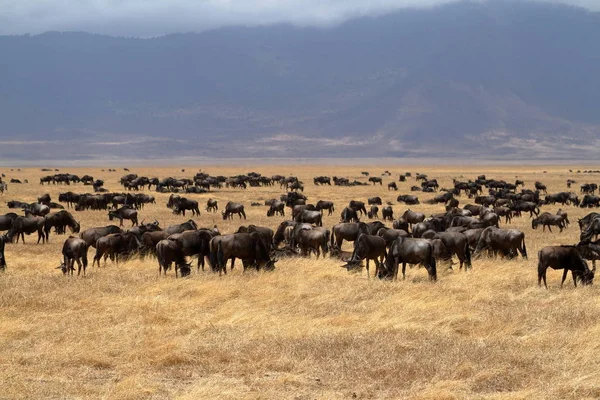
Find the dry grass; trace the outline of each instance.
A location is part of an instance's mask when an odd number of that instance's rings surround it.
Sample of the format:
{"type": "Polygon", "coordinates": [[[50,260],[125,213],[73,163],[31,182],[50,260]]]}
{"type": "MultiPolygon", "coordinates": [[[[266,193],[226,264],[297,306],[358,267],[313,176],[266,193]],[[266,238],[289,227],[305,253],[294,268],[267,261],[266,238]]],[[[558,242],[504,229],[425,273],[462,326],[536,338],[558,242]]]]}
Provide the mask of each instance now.
{"type": "MultiPolygon", "coordinates": [[[[56,269],[64,237],[52,236],[49,244],[36,246],[34,236],[27,237],[27,243],[7,246],[8,270],[0,278],[0,398],[185,398],[274,398],[321,399],[352,398],[486,399],[523,398],[600,398],[599,366],[600,304],[596,287],[573,289],[571,282],[559,291],[560,272],[549,271],[549,291],[536,287],[536,252],[545,245],[577,242],[578,230],[575,223],[562,234],[531,230],[528,217],[515,220],[511,226],[525,230],[530,260],[478,260],[470,273],[441,270],[437,284],[428,283],[425,270],[411,269],[405,282],[390,283],[367,279],[366,274],[348,274],[336,260],[303,259],[279,262],[275,273],[241,273],[240,268],[221,278],[207,272],[194,273],[190,279],[158,278],[156,261],[135,261],[88,270],[87,278],[66,278],[56,269]]],[[[394,202],[398,193],[408,193],[413,180],[400,184],[400,192],[388,192],[386,186],[346,188],[312,186],[312,176],[324,174],[359,178],[361,170],[402,172],[416,169],[407,167],[255,167],[206,167],[207,172],[227,175],[248,172],[298,174],[306,183],[309,200],[333,199],[339,211],[350,198],[364,199],[375,194],[394,202]]],[[[449,188],[452,177],[472,177],[478,172],[512,181],[518,176],[530,187],[537,178],[548,184],[550,192],[564,191],[569,167],[418,168],[449,188]]],[[[250,207],[250,202],[278,196],[283,191],[277,187],[219,191],[208,195],[190,195],[203,204],[211,196],[224,205],[227,200],[241,200],[247,205],[248,223],[275,227],[283,218],[265,218],[266,207],[250,207]]],[[[32,169],[6,174],[32,182],[24,186],[10,185],[10,193],[3,195],[0,213],[8,212],[4,200],[32,201],[47,191],[55,198],[68,188],[37,185],[41,171],[32,169]]],[[[142,210],[141,217],[156,218],[164,225],[184,221],[165,208],[167,195],[158,195],[158,204],[142,210]]],[[[196,221],[202,226],[218,225],[222,232],[233,232],[240,223],[237,219],[230,223],[204,212],[196,221]]],[[[123,172],[110,173],[91,168],[68,171],[106,179],[108,189],[121,190],[116,182],[123,172]]],[[[158,169],[139,168],[132,172],[154,176],[189,176],[195,173],[188,166],[185,175],[176,167],[158,169]]],[[[107,224],[105,212],[78,212],[83,228],[107,224]]],[[[588,211],[566,206],[572,222],[588,211]]],[[[411,208],[429,213],[441,211],[441,206],[420,205],[411,208]]],[[[333,226],[340,214],[325,219],[325,226],[333,226]]],[[[576,175],[578,182],[593,181],[591,176],[576,175]]],[[[86,190],[80,185],[69,187],[79,192],[86,190]]],[[[396,214],[407,207],[395,204],[396,214]]],[[[548,206],[547,210],[554,213],[558,207],[548,206]]]]}

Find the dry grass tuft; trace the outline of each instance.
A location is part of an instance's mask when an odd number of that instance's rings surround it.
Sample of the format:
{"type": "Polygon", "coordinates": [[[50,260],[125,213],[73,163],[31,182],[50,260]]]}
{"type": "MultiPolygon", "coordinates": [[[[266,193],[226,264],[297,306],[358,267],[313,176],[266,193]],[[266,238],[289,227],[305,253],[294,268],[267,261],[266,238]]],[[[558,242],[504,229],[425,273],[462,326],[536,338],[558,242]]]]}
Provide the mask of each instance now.
{"type": "MultiPolygon", "coordinates": [[[[570,280],[563,290],[558,289],[561,272],[549,271],[549,291],[536,287],[536,253],[542,246],[578,242],[577,219],[589,211],[565,206],[573,224],[563,234],[531,230],[529,217],[514,220],[511,226],[525,231],[530,260],[475,260],[472,272],[440,269],[438,283],[429,283],[424,269],[410,268],[405,282],[380,282],[361,273],[347,273],[335,259],[293,259],[278,262],[275,273],[241,272],[241,263],[226,277],[195,270],[190,278],[158,277],[156,260],[133,260],[127,263],[90,268],[85,278],[64,278],[57,267],[64,237],[52,235],[48,245],[36,245],[32,235],[24,244],[7,245],[8,270],[0,277],[0,398],[114,398],[123,399],[274,398],[317,399],[376,398],[455,399],[600,398],[599,364],[600,304],[596,287],[574,289],[570,280]]],[[[310,201],[324,199],[336,202],[335,216],[325,218],[326,227],[336,223],[342,208],[351,198],[362,199],[377,195],[396,204],[396,195],[408,192],[414,181],[399,184],[400,192],[388,192],[385,185],[393,178],[384,178],[384,186],[347,188],[312,186],[312,176],[327,174],[359,179],[361,169],[379,173],[387,168],[397,174],[414,168],[393,166],[349,168],[333,167],[206,167],[210,173],[228,175],[249,172],[297,174],[305,181],[310,201]]],[[[552,192],[564,191],[569,167],[443,168],[418,168],[449,188],[452,178],[482,173],[509,181],[524,179],[529,187],[540,178],[552,192]]],[[[246,203],[249,223],[275,227],[283,218],[266,218],[266,207],[250,207],[250,202],[276,197],[284,191],[277,186],[270,188],[251,188],[246,191],[225,189],[206,195],[189,195],[203,204],[212,196],[223,206],[228,199],[246,203]]],[[[41,171],[31,169],[7,174],[31,182],[26,186],[9,185],[9,192],[3,195],[0,213],[7,212],[5,200],[33,201],[47,191],[55,199],[60,191],[88,189],[81,186],[62,187],[37,185],[41,171]]],[[[157,218],[163,226],[184,221],[165,208],[167,195],[156,195],[158,203],[140,211],[141,218],[157,218]]],[[[225,222],[219,215],[203,213],[196,221],[202,226],[217,225],[225,234],[234,231],[242,221],[225,222]]],[[[121,190],[116,182],[122,175],[91,168],[68,171],[106,179],[108,189],[121,190]]],[[[76,213],[84,228],[108,224],[105,212],[76,213]]],[[[178,167],[155,169],[142,167],[132,172],[152,176],[183,176],[178,167]]],[[[430,214],[441,211],[441,206],[421,205],[410,208],[430,214]]],[[[400,215],[407,206],[394,204],[395,214],[400,215]]],[[[593,177],[576,175],[578,182],[593,181],[593,177]]],[[[556,212],[557,206],[545,206],[544,210],[556,212]]],[[[420,194],[422,201],[434,195],[420,194]]]]}

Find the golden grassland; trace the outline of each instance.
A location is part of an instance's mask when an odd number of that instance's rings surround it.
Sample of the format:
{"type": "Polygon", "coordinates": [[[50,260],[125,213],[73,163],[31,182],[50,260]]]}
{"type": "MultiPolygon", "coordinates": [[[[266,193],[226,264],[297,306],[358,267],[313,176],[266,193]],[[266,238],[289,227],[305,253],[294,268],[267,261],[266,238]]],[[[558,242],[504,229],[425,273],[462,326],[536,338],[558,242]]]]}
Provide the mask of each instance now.
{"type": "MultiPolygon", "coordinates": [[[[241,264],[225,277],[195,270],[190,279],[175,279],[172,270],[167,277],[159,277],[157,261],[149,259],[89,268],[86,278],[67,278],[57,269],[65,236],[51,235],[49,244],[35,245],[36,235],[26,237],[26,243],[6,245],[7,270],[0,278],[0,398],[222,399],[340,399],[351,398],[480,399],[600,398],[600,304],[597,286],[574,289],[570,280],[562,291],[559,287],[561,272],[549,270],[549,290],[537,288],[537,251],[545,245],[577,243],[579,231],[575,220],[589,211],[566,206],[572,225],[563,233],[532,230],[528,216],[513,221],[510,227],[525,230],[529,260],[477,259],[468,273],[439,268],[437,283],[429,283],[424,269],[409,269],[406,281],[382,282],[360,273],[347,273],[338,259],[295,259],[279,261],[274,273],[241,272],[241,264]]],[[[336,214],[323,220],[328,228],[338,222],[340,211],[349,200],[378,195],[393,203],[396,216],[408,207],[395,202],[397,194],[407,193],[415,178],[399,183],[399,192],[388,192],[386,184],[403,172],[425,172],[450,188],[453,177],[467,179],[479,173],[509,181],[522,178],[530,189],[536,179],[545,182],[550,192],[566,190],[566,178],[575,178],[579,183],[597,181],[597,176],[569,173],[569,167],[435,167],[375,166],[367,167],[267,166],[203,167],[208,173],[227,175],[256,171],[269,176],[276,173],[297,175],[304,180],[309,201],[330,200],[336,202],[336,214]],[[364,180],[359,171],[366,170],[377,176],[388,168],[394,175],[384,178],[384,185],[346,188],[313,186],[312,176],[335,175],[364,180]]],[[[250,203],[278,196],[285,191],[277,186],[244,190],[223,189],[206,195],[189,195],[203,206],[209,197],[217,199],[222,208],[228,199],[245,203],[249,223],[275,228],[283,218],[266,218],[266,207],[250,207],[250,203]]],[[[90,186],[39,186],[39,177],[46,174],[38,169],[3,170],[9,178],[29,179],[29,184],[9,186],[9,192],[0,197],[0,213],[8,212],[6,200],[33,201],[44,192],[56,199],[60,191],[86,192],[90,186]]],[[[158,201],[140,212],[141,219],[158,219],[163,226],[188,220],[172,214],[165,206],[168,196],[152,192],[158,201]]],[[[117,181],[126,172],[102,172],[100,168],[74,168],[61,171],[105,179],[108,190],[122,191],[117,181]]],[[[220,215],[204,213],[195,221],[206,228],[217,224],[222,233],[234,232],[243,221],[224,222],[220,215]]],[[[131,172],[151,176],[193,176],[198,169],[187,166],[184,174],[180,168],[134,168],[131,172]]],[[[107,225],[107,212],[91,211],[75,213],[83,228],[107,225]]],[[[422,204],[411,209],[429,213],[440,212],[443,206],[422,204]]],[[[559,206],[543,206],[543,210],[555,213],[559,206]]],[[[422,201],[434,195],[418,193],[422,201]]],[[[470,201],[462,196],[461,206],[470,201]]]]}

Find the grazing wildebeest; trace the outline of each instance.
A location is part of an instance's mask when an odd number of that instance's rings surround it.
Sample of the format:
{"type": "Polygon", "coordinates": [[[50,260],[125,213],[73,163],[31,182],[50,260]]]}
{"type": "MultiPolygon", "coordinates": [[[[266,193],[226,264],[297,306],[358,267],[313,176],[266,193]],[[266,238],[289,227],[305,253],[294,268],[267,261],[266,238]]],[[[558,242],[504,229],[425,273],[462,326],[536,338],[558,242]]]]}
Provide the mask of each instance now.
{"type": "Polygon", "coordinates": [[[342,212],[341,215],[341,221],[344,222],[359,222],[359,219],[356,210],[350,207],[345,207],[342,212]]]}
{"type": "Polygon", "coordinates": [[[309,256],[311,251],[315,253],[318,260],[322,250],[324,256],[328,251],[328,233],[321,230],[312,229],[308,230],[302,229],[295,234],[294,241],[300,249],[302,256],[309,256]]]}
{"type": "Polygon", "coordinates": [[[127,219],[132,221],[132,226],[138,225],[138,214],[136,210],[131,208],[128,206],[124,206],[115,211],[110,211],[108,214],[109,220],[118,219],[120,220],[120,226],[123,226],[123,219],[127,219]]]}
{"type": "Polygon", "coordinates": [[[600,207],[600,197],[593,195],[586,194],[580,204],[581,209],[582,208],[589,207],[600,207]]]}
{"type": "Polygon", "coordinates": [[[142,244],[138,238],[138,235],[128,232],[107,235],[98,239],[95,246],[96,250],[92,266],[97,262],[100,267],[100,259],[104,256],[105,264],[108,257],[118,264],[120,256],[124,261],[136,253],[142,248],[142,244]]]}
{"type": "Polygon", "coordinates": [[[361,261],[366,259],[366,269],[368,278],[370,278],[369,267],[369,261],[374,260],[376,267],[376,275],[379,270],[383,268],[380,266],[384,261],[387,254],[386,249],[386,241],[381,237],[364,234],[360,234],[354,244],[354,249],[351,257],[347,264],[343,266],[350,270],[356,268],[360,265],[361,261]]]}
{"type": "Polygon", "coordinates": [[[322,210],[324,209],[328,210],[328,216],[333,215],[331,214],[335,211],[334,204],[334,203],[330,201],[319,200],[316,205],[316,209],[318,210],[322,210]]]}
{"type": "Polygon", "coordinates": [[[295,217],[295,222],[307,223],[311,223],[317,226],[322,226],[322,215],[321,211],[315,211],[304,209],[295,217]]]}
{"type": "Polygon", "coordinates": [[[521,253],[522,257],[526,260],[527,254],[525,240],[525,234],[519,230],[511,229],[502,229],[490,226],[484,229],[481,234],[476,248],[473,255],[480,255],[485,249],[493,252],[496,256],[499,251],[506,257],[512,257],[518,255],[517,251],[521,253]]]}
{"type": "Polygon", "coordinates": [[[168,240],[161,240],[156,246],[156,250],[159,267],[159,275],[161,275],[161,271],[164,271],[165,276],[168,269],[170,269],[173,262],[175,262],[175,276],[178,277],[178,270],[180,271],[182,277],[189,275],[191,267],[185,261],[185,257],[175,241],[173,241],[166,239],[168,240]]]}
{"type": "Polygon", "coordinates": [[[217,200],[213,200],[212,198],[209,198],[207,201],[206,211],[209,212],[217,212],[218,210],[218,204],[217,200]]]}
{"type": "Polygon", "coordinates": [[[6,270],[6,261],[4,251],[5,247],[5,243],[7,240],[6,235],[0,235],[0,271],[2,271],[2,272],[6,270]]]}
{"type": "Polygon", "coordinates": [[[177,233],[181,233],[185,231],[196,230],[198,229],[197,225],[192,219],[180,224],[172,225],[166,228],[165,230],[169,235],[177,233]]]}
{"type": "Polygon", "coordinates": [[[361,213],[361,216],[367,213],[364,202],[355,200],[351,200],[349,203],[349,207],[355,210],[356,211],[361,213]]]}
{"type": "Polygon", "coordinates": [[[157,231],[148,231],[143,233],[141,241],[143,245],[142,254],[143,256],[152,255],[156,256],[156,246],[160,241],[169,238],[170,234],[162,230],[157,231]]]}
{"type": "Polygon", "coordinates": [[[314,177],[313,180],[314,184],[317,185],[321,184],[322,185],[327,184],[331,186],[331,180],[329,177],[325,176],[314,177]]]}
{"type": "Polygon", "coordinates": [[[246,215],[244,209],[244,205],[240,203],[237,203],[229,201],[226,205],[225,209],[222,213],[223,217],[223,220],[231,219],[233,218],[233,214],[238,214],[238,215],[241,220],[242,215],[244,219],[246,219],[246,215]]]}
{"type": "Polygon", "coordinates": [[[89,246],[95,247],[98,239],[99,239],[110,234],[120,233],[124,232],[120,228],[114,225],[108,225],[110,226],[89,228],[84,231],[80,233],[80,238],[84,240],[87,244],[89,248],[89,246]]]}
{"type": "Polygon", "coordinates": [[[378,277],[383,278],[397,280],[399,263],[402,263],[402,269],[403,279],[405,279],[406,264],[423,264],[427,270],[430,280],[437,281],[437,272],[433,246],[428,239],[417,239],[400,236],[390,246],[384,265],[385,269],[378,271],[378,277]]]}
{"type": "Polygon", "coordinates": [[[508,223],[512,222],[512,217],[513,213],[511,209],[507,207],[494,207],[493,212],[500,217],[505,217],[505,223],[508,223]]]}
{"type": "Polygon", "coordinates": [[[342,246],[343,240],[354,242],[357,238],[360,233],[370,234],[369,228],[367,224],[360,222],[356,223],[341,223],[334,225],[332,229],[330,243],[330,247],[333,249],[341,250],[342,246]]]}
{"type": "Polygon", "coordinates": [[[556,215],[560,216],[564,220],[565,224],[565,227],[568,227],[570,224],[570,222],[568,218],[568,213],[560,208],[557,211],[556,215]]]}
{"type": "Polygon", "coordinates": [[[262,269],[269,271],[275,269],[275,262],[270,258],[269,249],[266,245],[258,232],[250,233],[237,233],[215,237],[211,240],[210,245],[211,253],[216,253],[217,267],[219,274],[226,273],[226,261],[231,258],[231,267],[233,270],[235,258],[240,258],[243,262],[244,270],[250,266],[254,266],[257,270],[262,269]]]}
{"type": "Polygon", "coordinates": [[[408,205],[415,205],[420,203],[418,197],[413,195],[401,195],[397,197],[397,201],[399,202],[403,202],[408,205]]]}
{"type": "Polygon", "coordinates": [[[50,201],[51,203],[51,198],[49,194],[44,194],[44,195],[38,198],[38,203],[46,205],[49,205],[50,201]]]}
{"type": "Polygon", "coordinates": [[[600,260],[600,241],[596,241],[594,242],[581,242],[575,246],[582,257],[586,260],[592,261],[594,270],[595,269],[597,260],[600,260]]]}
{"type": "Polygon", "coordinates": [[[543,194],[547,194],[547,190],[546,185],[545,185],[540,182],[536,181],[534,185],[535,185],[535,189],[539,191],[545,193],[543,194]]]}
{"type": "Polygon", "coordinates": [[[285,203],[282,201],[274,199],[274,201],[270,204],[270,208],[267,212],[267,216],[270,217],[275,215],[278,214],[281,216],[285,216],[285,203]]]}
{"type": "Polygon", "coordinates": [[[370,219],[375,218],[379,218],[378,211],[379,213],[379,207],[375,205],[372,205],[367,213],[368,218],[370,219]]]}
{"type": "Polygon", "coordinates": [[[463,210],[466,210],[470,212],[472,216],[478,216],[481,212],[483,208],[481,205],[474,205],[468,204],[463,207],[463,210]]]}
{"type": "Polygon", "coordinates": [[[546,246],[538,252],[538,285],[541,286],[542,279],[547,290],[546,275],[547,269],[551,268],[556,270],[560,269],[564,269],[561,285],[561,289],[567,276],[569,270],[572,272],[573,281],[576,288],[578,279],[585,285],[591,285],[593,281],[595,273],[595,266],[591,271],[587,264],[580,254],[575,246],[546,246]]]}
{"type": "Polygon", "coordinates": [[[277,229],[276,229],[273,240],[273,247],[276,248],[285,240],[285,232],[286,228],[290,227],[294,227],[296,225],[296,221],[288,221],[290,220],[281,222],[277,229]]]}
{"type": "Polygon", "coordinates": [[[11,229],[7,234],[7,236],[11,242],[16,235],[17,241],[16,239],[17,244],[20,236],[24,244],[24,234],[28,235],[37,231],[38,235],[38,244],[41,239],[44,244],[46,239],[44,232],[43,233],[45,219],[42,217],[27,217],[19,216],[13,221],[13,225],[11,229]]]}
{"type": "Polygon", "coordinates": [[[62,253],[64,258],[62,264],[57,268],[62,270],[64,274],[73,274],[75,261],[78,265],[78,276],[79,276],[83,266],[83,275],[85,276],[88,263],[87,254],[88,250],[88,246],[86,242],[79,238],[71,236],[65,242],[63,246],[62,253]]]}
{"type": "Polygon", "coordinates": [[[590,223],[596,218],[600,216],[600,213],[593,212],[588,214],[582,218],[578,219],[578,224],[580,228],[580,232],[586,230],[590,223]]]}
{"type": "Polygon", "coordinates": [[[392,190],[397,191],[398,189],[396,182],[392,182],[388,184],[388,190],[392,190]]]}
{"type": "Polygon", "coordinates": [[[465,264],[465,271],[470,268],[472,268],[471,261],[471,254],[469,244],[467,237],[464,233],[456,232],[440,232],[435,235],[435,238],[442,241],[450,256],[456,254],[460,262],[459,271],[465,264]]]}
{"type": "Polygon", "coordinates": [[[543,231],[545,231],[546,225],[552,233],[551,226],[558,226],[561,233],[564,228],[566,228],[566,224],[562,216],[557,215],[553,215],[547,212],[544,212],[539,216],[533,219],[532,220],[532,229],[537,229],[538,226],[541,225],[543,226],[543,231]]]}
{"type": "MultiPolygon", "coordinates": [[[[587,225],[585,229],[581,231],[580,236],[580,242],[590,242],[593,238],[597,238],[600,233],[600,216],[592,219],[587,225]]],[[[581,220],[580,223],[581,225],[581,220]]]]}
{"type": "Polygon", "coordinates": [[[382,209],[382,218],[385,222],[385,220],[393,221],[394,219],[393,213],[393,209],[391,206],[387,206],[382,209]]]}
{"type": "Polygon", "coordinates": [[[381,197],[377,196],[376,197],[372,197],[368,198],[368,205],[382,205],[382,201],[381,197]]]}
{"type": "Polygon", "coordinates": [[[419,212],[415,212],[409,209],[404,212],[401,218],[402,218],[408,222],[409,226],[411,226],[418,223],[423,222],[425,218],[424,214],[419,212]]]}
{"type": "Polygon", "coordinates": [[[65,210],[62,210],[55,213],[49,214],[45,216],[44,230],[47,242],[49,239],[49,234],[52,227],[55,227],[56,231],[63,233],[65,232],[65,227],[68,226],[72,233],[80,233],[80,225],[69,212],[65,210]]]}
{"type": "Polygon", "coordinates": [[[197,255],[198,259],[197,268],[198,271],[201,267],[204,272],[205,261],[205,257],[210,257],[210,242],[217,234],[211,230],[203,228],[195,231],[185,231],[185,232],[169,236],[168,239],[176,242],[179,248],[183,253],[184,256],[193,256],[197,255]]]}

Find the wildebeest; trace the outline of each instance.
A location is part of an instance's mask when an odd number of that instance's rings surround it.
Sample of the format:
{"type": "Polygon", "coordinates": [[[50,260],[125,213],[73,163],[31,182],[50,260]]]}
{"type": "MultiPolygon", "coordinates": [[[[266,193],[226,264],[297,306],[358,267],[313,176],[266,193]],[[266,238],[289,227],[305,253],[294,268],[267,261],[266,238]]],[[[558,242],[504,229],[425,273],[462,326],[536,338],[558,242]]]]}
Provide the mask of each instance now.
{"type": "Polygon", "coordinates": [[[197,224],[191,219],[181,224],[172,225],[166,228],[165,230],[169,235],[177,233],[181,233],[185,231],[195,230],[199,229],[198,228],[197,224]]]}
{"type": "Polygon", "coordinates": [[[379,213],[379,207],[375,205],[371,205],[370,209],[367,214],[367,215],[369,219],[375,218],[379,218],[378,211],[379,213]]]}
{"type": "Polygon", "coordinates": [[[110,226],[89,228],[80,233],[80,238],[84,240],[87,244],[89,248],[89,246],[95,247],[98,239],[107,235],[117,233],[122,233],[123,231],[118,227],[114,225],[108,225],[110,226]]]}
{"type": "Polygon", "coordinates": [[[538,216],[540,212],[539,208],[536,203],[523,201],[518,201],[511,206],[511,208],[514,212],[516,215],[521,216],[522,211],[523,212],[529,212],[530,214],[530,218],[532,218],[534,214],[538,216]]]}
{"type": "Polygon", "coordinates": [[[398,189],[396,182],[392,182],[388,184],[388,190],[392,190],[397,191],[398,189]]]}
{"type": "Polygon", "coordinates": [[[582,208],[589,207],[600,207],[600,197],[594,195],[586,194],[580,204],[581,209],[582,208]]]}
{"type": "Polygon", "coordinates": [[[274,199],[274,200],[270,205],[269,209],[267,212],[267,216],[270,217],[275,215],[278,214],[281,216],[285,216],[285,203],[282,201],[274,199]]]}
{"type": "Polygon", "coordinates": [[[328,216],[333,215],[331,214],[335,211],[334,204],[334,203],[330,201],[319,200],[316,205],[316,209],[318,210],[322,210],[324,209],[328,210],[328,216]]]}
{"type": "Polygon", "coordinates": [[[532,220],[532,229],[537,229],[538,226],[541,225],[543,226],[543,231],[545,231],[546,225],[552,233],[551,226],[557,226],[561,232],[566,227],[566,223],[562,216],[557,215],[553,215],[547,212],[545,212],[540,215],[532,220]]]}
{"type": "Polygon", "coordinates": [[[14,221],[18,216],[16,213],[8,213],[4,215],[0,215],[0,231],[7,231],[11,229],[14,221]]]}
{"type": "Polygon", "coordinates": [[[367,213],[364,202],[355,200],[351,200],[349,203],[349,207],[355,210],[356,211],[361,213],[361,216],[367,213]]]}
{"type": "Polygon", "coordinates": [[[373,183],[374,186],[376,183],[380,183],[381,186],[382,184],[382,178],[378,177],[370,177],[368,180],[368,181],[373,183]]]}
{"type": "Polygon", "coordinates": [[[201,266],[204,271],[205,261],[205,257],[210,257],[210,240],[217,235],[214,231],[204,228],[193,231],[185,231],[185,232],[169,236],[168,239],[177,243],[179,249],[180,249],[184,256],[197,256],[198,258],[197,269],[199,270],[201,266]]]}
{"type": "Polygon", "coordinates": [[[175,241],[170,240],[161,240],[156,246],[156,250],[159,267],[159,276],[164,269],[165,276],[168,269],[170,269],[173,262],[175,263],[175,276],[178,277],[178,270],[180,270],[182,277],[189,275],[190,271],[190,265],[185,262],[185,257],[175,241]]]}
{"type": "Polygon", "coordinates": [[[217,212],[218,210],[218,204],[217,200],[213,200],[212,198],[209,198],[207,201],[206,211],[209,212],[217,212]]]}
{"type": "Polygon", "coordinates": [[[123,233],[116,233],[107,235],[98,239],[95,246],[96,250],[92,266],[97,262],[100,267],[100,259],[104,256],[105,264],[107,258],[110,257],[110,259],[118,264],[120,258],[125,260],[136,253],[142,248],[142,244],[136,235],[130,232],[125,232],[123,233]]]}
{"type": "Polygon", "coordinates": [[[382,218],[384,221],[387,220],[392,221],[394,220],[393,209],[391,206],[387,206],[382,209],[382,218]]]}
{"type": "Polygon", "coordinates": [[[409,226],[411,226],[420,222],[423,222],[425,218],[424,214],[419,212],[415,212],[409,209],[404,212],[401,218],[408,222],[409,226]]]}
{"type": "Polygon", "coordinates": [[[300,249],[302,255],[309,255],[311,251],[315,253],[318,260],[322,250],[324,256],[328,251],[328,240],[329,238],[326,231],[314,229],[307,230],[303,229],[298,231],[294,238],[294,241],[300,249]]]}
{"type": "Polygon", "coordinates": [[[141,239],[143,246],[142,251],[142,255],[145,256],[152,254],[152,255],[156,255],[156,246],[160,241],[169,238],[170,234],[162,230],[156,231],[148,231],[143,233],[141,239]]]}
{"type": "Polygon", "coordinates": [[[5,246],[5,244],[7,240],[6,235],[0,235],[0,271],[5,271],[6,267],[6,261],[4,252],[5,246]]]}
{"type": "Polygon", "coordinates": [[[315,185],[319,185],[320,184],[322,185],[327,184],[331,186],[331,180],[329,177],[325,176],[318,176],[320,177],[315,177],[313,180],[315,185]]]}
{"type": "Polygon", "coordinates": [[[127,219],[132,221],[132,226],[138,225],[138,215],[137,211],[133,209],[128,206],[124,206],[115,211],[110,211],[108,214],[109,220],[118,219],[120,220],[120,226],[123,226],[123,219],[127,219]]]}
{"type": "Polygon", "coordinates": [[[371,205],[382,205],[382,201],[381,197],[377,196],[376,197],[372,197],[368,198],[368,204],[371,205]]]}
{"type": "Polygon", "coordinates": [[[46,239],[44,232],[43,233],[45,219],[42,217],[27,217],[19,216],[13,221],[13,225],[11,229],[7,234],[7,238],[12,241],[15,235],[17,239],[17,244],[20,236],[24,244],[24,234],[28,235],[37,231],[38,235],[38,244],[41,239],[44,244],[46,239]]]}
{"type": "Polygon", "coordinates": [[[565,227],[568,227],[570,224],[570,222],[568,218],[568,213],[559,208],[557,211],[556,215],[560,216],[564,220],[565,224],[565,227]]]}
{"type": "Polygon", "coordinates": [[[408,205],[415,205],[420,203],[418,197],[413,195],[401,195],[397,197],[397,201],[399,202],[403,202],[408,205]]]}
{"type": "Polygon", "coordinates": [[[490,226],[484,229],[481,234],[476,248],[473,255],[480,255],[484,250],[488,250],[497,255],[499,251],[503,256],[508,257],[517,256],[517,251],[521,253],[522,257],[526,260],[527,254],[525,240],[525,234],[519,230],[511,229],[502,229],[490,226]]]}
{"type": "Polygon", "coordinates": [[[211,253],[216,253],[217,267],[219,274],[226,273],[226,261],[231,258],[231,268],[233,268],[236,257],[243,261],[244,270],[248,267],[253,266],[257,269],[272,270],[275,268],[275,261],[271,260],[268,248],[257,231],[251,233],[237,233],[214,237],[210,243],[210,247],[211,253]]]}
{"type": "Polygon", "coordinates": [[[575,288],[577,285],[577,280],[579,280],[585,285],[591,285],[593,281],[595,273],[595,267],[591,270],[583,259],[575,246],[548,246],[541,249],[538,253],[538,285],[541,286],[542,279],[547,290],[546,275],[547,269],[551,268],[556,270],[560,269],[564,269],[561,285],[561,289],[569,271],[571,271],[575,288]]]}
{"type": "Polygon", "coordinates": [[[50,207],[44,204],[36,203],[32,203],[23,211],[25,211],[25,215],[30,215],[43,217],[49,213],[50,213],[50,207]]]}
{"type": "Polygon", "coordinates": [[[331,234],[330,244],[332,249],[336,249],[341,250],[342,246],[343,240],[354,242],[357,238],[360,233],[370,234],[369,228],[367,224],[360,222],[355,223],[341,223],[334,225],[332,229],[331,234]]]}
{"type": "Polygon", "coordinates": [[[317,226],[322,226],[322,215],[321,211],[315,211],[304,209],[295,217],[295,222],[307,223],[311,223],[317,226]]]}
{"type": "Polygon", "coordinates": [[[396,229],[380,228],[377,233],[378,234],[376,235],[381,237],[386,241],[386,245],[389,247],[395,239],[399,236],[408,237],[410,236],[406,230],[400,229],[396,229]]]}
{"type": "Polygon", "coordinates": [[[83,275],[85,276],[88,263],[87,254],[88,250],[88,246],[86,242],[79,238],[71,236],[65,242],[62,250],[63,258],[63,262],[58,268],[62,270],[64,274],[73,274],[75,261],[78,265],[78,277],[80,274],[83,267],[83,275]]]}
{"type": "Polygon", "coordinates": [[[246,219],[246,215],[244,209],[244,205],[240,203],[237,203],[229,201],[226,205],[225,210],[222,212],[223,220],[231,219],[233,218],[233,214],[238,214],[239,218],[242,219],[242,215],[244,219],[246,219]]]}
{"type": "Polygon", "coordinates": [[[544,193],[545,194],[547,194],[547,190],[546,185],[545,185],[538,181],[536,181],[534,185],[536,190],[537,190],[544,193]]]}
{"type": "Polygon", "coordinates": [[[469,244],[467,237],[464,233],[456,232],[440,232],[435,235],[435,238],[442,241],[450,256],[455,253],[460,261],[459,271],[465,264],[465,271],[470,268],[472,268],[471,261],[471,254],[469,244]]]}
{"type": "Polygon", "coordinates": [[[47,241],[49,241],[49,235],[52,227],[56,228],[57,232],[64,233],[65,231],[65,227],[68,226],[72,233],[80,233],[80,225],[69,212],[65,210],[62,210],[55,213],[52,213],[45,216],[44,231],[47,241]]]}
{"type": "Polygon", "coordinates": [[[173,206],[173,212],[178,215],[181,214],[185,215],[186,210],[191,211],[193,216],[195,215],[200,216],[200,213],[197,200],[192,200],[182,197],[180,197],[173,206]]]}
{"type": "Polygon", "coordinates": [[[341,221],[344,222],[359,222],[359,219],[356,210],[350,207],[345,207],[342,212],[341,215],[341,221]]]}
{"type": "Polygon", "coordinates": [[[378,277],[383,278],[397,280],[399,263],[402,263],[402,269],[403,279],[405,279],[406,264],[423,264],[427,270],[430,280],[437,281],[437,272],[433,246],[428,239],[416,239],[399,236],[392,244],[389,249],[384,265],[385,269],[378,272],[378,277]]]}
{"type": "Polygon", "coordinates": [[[367,275],[370,279],[369,266],[369,261],[372,260],[376,263],[376,274],[382,267],[380,266],[384,261],[387,254],[386,249],[386,241],[382,237],[369,235],[360,233],[356,241],[354,243],[354,249],[350,259],[345,266],[348,270],[358,267],[361,261],[366,259],[366,265],[367,275]]]}

